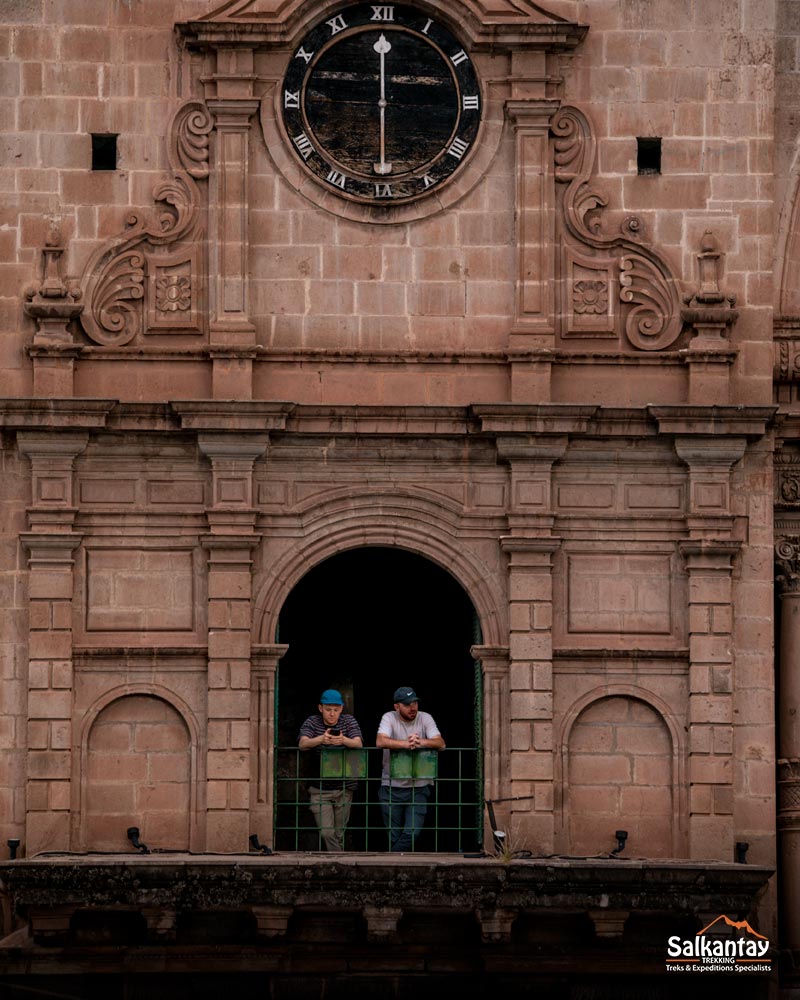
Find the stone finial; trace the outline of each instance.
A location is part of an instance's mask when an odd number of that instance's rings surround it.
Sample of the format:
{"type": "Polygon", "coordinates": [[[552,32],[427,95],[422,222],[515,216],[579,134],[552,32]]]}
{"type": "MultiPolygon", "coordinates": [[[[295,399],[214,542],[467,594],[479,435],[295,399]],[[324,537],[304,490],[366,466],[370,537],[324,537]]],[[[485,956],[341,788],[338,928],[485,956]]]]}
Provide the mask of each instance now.
{"type": "Polygon", "coordinates": [[[718,304],[723,302],[725,298],[719,287],[720,273],[720,261],[722,256],[718,240],[710,230],[706,230],[701,241],[701,248],[697,256],[699,266],[700,286],[694,297],[695,303],[718,304]]]}
{"type": "Polygon", "coordinates": [[[701,241],[700,250],[697,255],[699,274],[699,285],[695,293],[685,298],[685,306],[681,311],[682,320],[693,327],[693,336],[689,350],[711,352],[728,349],[731,329],[738,318],[738,313],[735,309],[735,296],[726,296],[720,286],[721,278],[721,262],[724,255],[715,236],[710,230],[706,230],[701,241]]]}
{"type": "Polygon", "coordinates": [[[24,312],[37,321],[37,331],[34,338],[34,344],[41,345],[72,344],[72,338],[67,328],[70,321],[78,317],[83,309],[83,304],[79,301],[82,295],[80,289],[69,279],[64,276],[62,258],[65,251],[58,220],[51,216],[45,243],[41,251],[40,280],[24,290],[24,312]]]}

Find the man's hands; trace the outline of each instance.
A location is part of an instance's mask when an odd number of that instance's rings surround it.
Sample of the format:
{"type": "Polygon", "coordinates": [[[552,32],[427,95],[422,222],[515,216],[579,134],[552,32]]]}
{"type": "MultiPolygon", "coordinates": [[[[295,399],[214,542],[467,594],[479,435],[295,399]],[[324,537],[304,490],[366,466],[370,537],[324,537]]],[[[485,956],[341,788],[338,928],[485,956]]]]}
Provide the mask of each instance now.
{"type": "Polygon", "coordinates": [[[356,737],[347,737],[342,734],[333,735],[330,730],[337,727],[329,727],[322,735],[313,738],[304,736],[301,738],[298,745],[300,750],[304,750],[316,748],[322,746],[354,748],[358,748],[362,747],[362,740],[356,737]]]}
{"type": "Polygon", "coordinates": [[[417,733],[413,733],[406,739],[399,740],[391,738],[379,732],[376,739],[376,747],[393,750],[405,750],[428,749],[438,750],[446,748],[443,738],[440,736],[429,738],[423,738],[417,733]]]}

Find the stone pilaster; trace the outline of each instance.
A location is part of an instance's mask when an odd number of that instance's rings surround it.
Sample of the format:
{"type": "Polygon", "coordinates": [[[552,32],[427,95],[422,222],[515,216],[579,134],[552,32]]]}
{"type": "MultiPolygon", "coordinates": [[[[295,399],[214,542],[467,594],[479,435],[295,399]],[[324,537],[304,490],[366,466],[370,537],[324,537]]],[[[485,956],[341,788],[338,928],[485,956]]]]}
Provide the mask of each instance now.
{"type": "Polygon", "coordinates": [[[800,671],[796,668],[800,649],[800,536],[789,536],[779,540],[776,545],[778,591],[781,601],[779,653],[778,760],[778,786],[777,821],[781,867],[781,938],[783,946],[800,953],[800,909],[796,903],[800,886],[800,671]]]}
{"type": "Polygon", "coordinates": [[[207,849],[220,851],[245,850],[250,832],[251,780],[251,630],[252,554],[260,539],[254,531],[256,513],[252,505],[254,461],[264,453],[267,443],[266,435],[202,434],[198,445],[212,463],[212,507],[207,512],[209,531],[201,540],[208,553],[208,682],[207,697],[208,739],[207,762],[207,849]]]}
{"type": "Polygon", "coordinates": [[[218,97],[208,99],[207,105],[215,120],[213,168],[210,177],[210,208],[209,253],[210,343],[212,350],[212,392],[215,399],[252,399],[252,352],[245,350],[255,345],[255,328],[250,319],[248,190],[249,136],[252,118],[258,108],[258,101],[252,98],[252,52],[223,50],[217,54],[220,67],[224,66],[229,77],[216,79],[218,97]]]}
{"type": "Polygon", "coordinates": [[[510,783],[512,819],[507,827],[512,836],[528,849],[551,852],[554,834],[553,819],[553,673],[552,650],[553,594],[553,556],[561,542],[552,536],[553,515],[551,496],[552,465],[566,453],[568,437],[559,435],[550,438],[522,437],[498,439],[498,453],[511,465],[511,507],[508,520],[513,533],[500,540],[503,551],[508,555],[509,631],[509,717],[511,733],[510,783]]]}
{"type": "Polygon", "coordinates": [[[484,799],[494,801],[507,797],[510,791],[507,766],[511,744],[511,727],[508,713],[509,705],[509,647],[474,645],[471,649],[471,654],[476,661],[480,661],[483,677],[484,799]]]}
{"type": "Polygon", "coordinates": [[[676,452],[689,468],[689,510],[687,521],[690,538],[680,543],[688,574],[689,670],[689,852],[691,857],[729,860],[733,854],[734,733],[733,728],[734,657],[732,572],[734,558],[741,544],[731,537],[733,525],[730,504],[730,476],[733,465],[744,456],[744,438],[719,439],[698,437],[676,439],[676,452]]]}
{"type": "Polygon", "coordinates": [[[73,502],[73,468],[76,457],[87,447],[88,435],[61,431],[54,433],[27,432],[18,434],[18,449],[30,459],[32,476],[32,505],[28,510],[29,531],[20,535],[29,556],[28,711],[26,808],[27,854],[45,850],[66,850],[70,849],[71,803],[73,668],[72,649],[74,556],[83,536],[72,529],[76,512],[73,502]]]}
{"type": "Polygon", "coordinates": [[[555,237],[555,187],[553,161],[550,145],[550,121],[558,106],[557,102],[541,100],[513,100],[506,103],[507,113],[514,129],[516,165],[516,216],[517,277],[514,327],[509,342],[509,358],[511,363],[512,401],[539,404],[550,400],[550,381],[555,331],[556,288],[554,247],[555,237]]]}
{"type": "Polygon", "coordinates": [[[258,834],[260,842],[271,844],[274,821],[274,795],[275,695],[277,670],[280,659],[290,648],[285,644],[273,644],[256,647],[252,652],[251,693],[251,776],[251,832],[258,834]]]}

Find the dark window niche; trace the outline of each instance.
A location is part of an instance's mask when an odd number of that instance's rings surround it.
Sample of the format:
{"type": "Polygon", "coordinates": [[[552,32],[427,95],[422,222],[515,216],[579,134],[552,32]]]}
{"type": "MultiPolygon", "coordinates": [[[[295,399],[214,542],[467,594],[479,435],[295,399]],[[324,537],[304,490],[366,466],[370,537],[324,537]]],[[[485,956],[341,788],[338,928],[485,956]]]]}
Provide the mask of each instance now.
{"type": "Polygon", "coordinates": [[[639,175],[656,175],[661,173],[662,141],[660,137],[646,138],[638,137],[637,142],[637,171],[639,175]]]}
{"type": "Polygon", "coordinates": [[[117,134],[91,134],[92,150],[92,157],[91,170],[96,171],[112,171],[117,169],[117,134]]]}

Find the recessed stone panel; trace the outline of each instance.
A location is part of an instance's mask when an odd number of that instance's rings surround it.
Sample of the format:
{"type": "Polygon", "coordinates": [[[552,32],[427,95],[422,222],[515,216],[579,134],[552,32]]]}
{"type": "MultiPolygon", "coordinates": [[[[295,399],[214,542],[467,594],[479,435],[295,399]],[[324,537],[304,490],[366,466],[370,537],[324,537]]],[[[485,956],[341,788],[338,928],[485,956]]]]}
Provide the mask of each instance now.
{"type": "Polygon", "coordinates": [[[613,507],[615,491],[613,486],[609,484],[596,484],[588,483],[559,486],[557,491],[558,505],[559,509],[608,509],[613,507]]]}
{"type": "Polygon", "coordinates": [[[198,481],[152,480],[147,483],[147,493],[148,501],[153,504],[173,505],[196,504],[202,504],[204,499],[203,483],[198,481]]]}
{"type": "Polygon", "coordinates": [[[682,491],[680,486],[665,484],[631,484],[626,487],[625,494],[625,506],[636,510],[643,509],[679,511],[682,507],[682,491]]]}
{"type": "Polygon", "coordinates": [[[669,634],[671,630],[671,594],[670,561],[668,555],[572,553],[568,562],[567,627],[568,633],[669,634]]]}
{"type": "Polygon", "coordinates": [[[128,479],[113,480],[101,479],[89,479],[80,483],[80,499],[82,503],[93,504],[130,504],[135,503],[136,481],[128,479]]]}
{"type": "Polygon", "coordinates": [[[87,552],[86,631],[190,631],[194,628],[192,552],[187,550],[160,550],[130,548],[117,550],[95,549],[87,552]]]}

